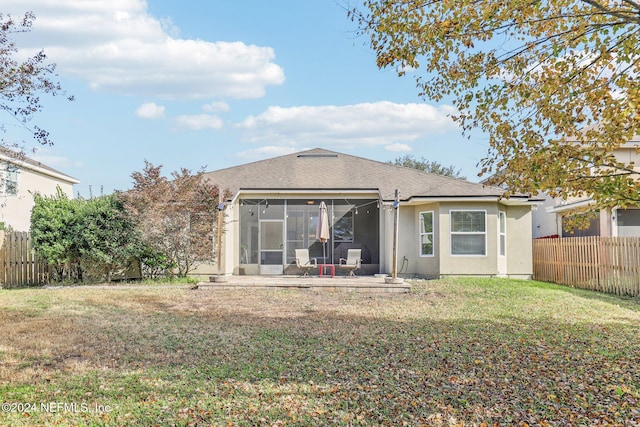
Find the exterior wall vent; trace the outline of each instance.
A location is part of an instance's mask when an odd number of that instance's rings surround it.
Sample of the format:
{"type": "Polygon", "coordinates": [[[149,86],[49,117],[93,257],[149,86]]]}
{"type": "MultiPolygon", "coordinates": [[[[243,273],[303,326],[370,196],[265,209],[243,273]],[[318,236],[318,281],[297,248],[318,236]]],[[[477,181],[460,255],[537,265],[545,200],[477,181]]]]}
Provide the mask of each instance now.
{"type": "Polygon", "coordinates": [[[337,158],[339,154],[326,154],[320,153],[312,154],[314,153],[310,154],[301,154],[296,157],[301,158],[337,158]]]}

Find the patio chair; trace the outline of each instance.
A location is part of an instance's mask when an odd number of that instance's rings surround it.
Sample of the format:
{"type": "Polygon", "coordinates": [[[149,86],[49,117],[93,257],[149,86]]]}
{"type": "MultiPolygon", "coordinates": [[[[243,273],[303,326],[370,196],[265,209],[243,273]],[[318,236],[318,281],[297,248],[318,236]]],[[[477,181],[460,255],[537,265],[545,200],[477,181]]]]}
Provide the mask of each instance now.
{"type": "Polygon", "coordinates": [[[349,249],[347,253],[347,259],[341,258],[339,260],[338,268],[348,270],[348,277],[355,277],[355,270],[360,269],[362,260],[361,259],[361,249],[349,249]]]}
{"type": "Polygon", "coordinates": [[[303,277],[309,277],[309,270],[314,269],[312,268],[317,268],[317,262],[316,258],[309,258],[309,249],[295,249],[296,262],[296,266],[303,272],[303,277]]]}

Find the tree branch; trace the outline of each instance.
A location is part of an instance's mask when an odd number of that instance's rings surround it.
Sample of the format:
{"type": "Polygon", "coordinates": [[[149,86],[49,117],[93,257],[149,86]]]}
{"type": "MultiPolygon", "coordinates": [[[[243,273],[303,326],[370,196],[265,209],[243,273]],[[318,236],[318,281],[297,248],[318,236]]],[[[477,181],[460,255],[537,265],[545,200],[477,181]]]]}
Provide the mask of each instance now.
{"type": "Polygon", "coordinates": [[[606,14],[617,17],[624,20],[629,23],[633,22],[639,24],[640,24],[640,6],[634,2],[630,0],[622,0],[636,9],[635,11],[622,12],[610,9],[594,0],[581,0],[581,1],[590,5],[606,14]]]}

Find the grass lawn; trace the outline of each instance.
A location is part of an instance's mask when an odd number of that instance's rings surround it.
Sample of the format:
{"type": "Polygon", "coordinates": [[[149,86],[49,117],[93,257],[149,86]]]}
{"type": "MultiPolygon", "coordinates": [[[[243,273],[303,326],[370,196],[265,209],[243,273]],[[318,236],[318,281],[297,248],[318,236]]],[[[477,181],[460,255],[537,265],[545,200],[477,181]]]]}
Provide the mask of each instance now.
{"type": "Polygon", "coordinates": [[[640,425],[640,300],[616,297],[534,282],[499,279],[451,279],[416,282],[410,294],[364,294],[348,292],[189,289],[185,287],[100,288],[94,287],[0,290],[0,396],[3,403],[0,425],[98,425],[133,426],[172,425],[303,425],[523,425],[640,425]]]}

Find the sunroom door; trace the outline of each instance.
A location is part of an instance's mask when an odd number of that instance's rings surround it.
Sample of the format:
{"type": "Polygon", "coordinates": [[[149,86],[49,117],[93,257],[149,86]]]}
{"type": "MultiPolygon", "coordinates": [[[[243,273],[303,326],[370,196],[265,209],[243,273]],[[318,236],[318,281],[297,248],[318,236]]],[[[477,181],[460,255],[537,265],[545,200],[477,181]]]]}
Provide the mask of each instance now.
{"type": "Polygon", "coordinates": [[[283,274],[284,268],[284,221],[280,220],[262,220],[260,223],[260,274],[283,274]]]}

